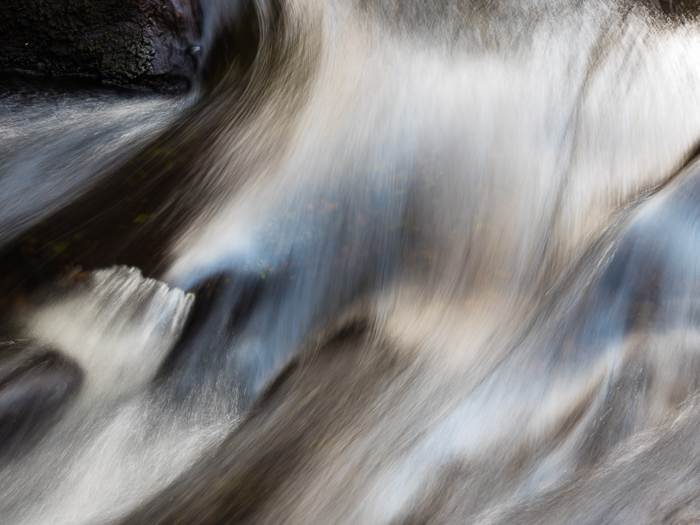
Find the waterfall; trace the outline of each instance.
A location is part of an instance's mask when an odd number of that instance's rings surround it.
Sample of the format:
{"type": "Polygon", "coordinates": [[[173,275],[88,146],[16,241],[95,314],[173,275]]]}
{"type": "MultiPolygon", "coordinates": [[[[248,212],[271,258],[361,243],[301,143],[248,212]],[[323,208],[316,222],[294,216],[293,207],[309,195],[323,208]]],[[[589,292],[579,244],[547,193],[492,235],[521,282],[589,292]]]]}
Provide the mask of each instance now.
{"type": "Polygon", "coordinates": [[[695,19],[665,15],[654,2],[346,0],[201,0],[201,69],[193,93],[177,98],[90,87],[50,88],[26,80],[4,83],[0,95],[0,337],[0,439],[4,407],[22,402],[42,413],[24,445],[0,454],[0,515],[11,524],[184,523],[681,523],[700,519],[697,428],[700,423],[700,165],[695,151],[700,137],[700,26],[695,19]],[[31,356],[48,356],[73,393],[30,397],[31,385],[53,381],[31,356]]]}

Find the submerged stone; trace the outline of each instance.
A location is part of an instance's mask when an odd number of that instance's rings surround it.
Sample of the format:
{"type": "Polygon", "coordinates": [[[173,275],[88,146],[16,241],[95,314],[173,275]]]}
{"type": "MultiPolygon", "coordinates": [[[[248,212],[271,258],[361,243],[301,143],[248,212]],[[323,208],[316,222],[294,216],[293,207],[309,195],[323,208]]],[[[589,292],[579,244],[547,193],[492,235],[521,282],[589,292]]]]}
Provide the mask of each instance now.
{"type": "Polygon", "coordinates": [[[8,458],[35,443],[49,426],[56,422],[69,399],[77,394],[82,382],[82,373],[77,365],[54,352],[34,353],[23,344],[14,342],[4,342],[0,348],[0,461],[8,458]]]}

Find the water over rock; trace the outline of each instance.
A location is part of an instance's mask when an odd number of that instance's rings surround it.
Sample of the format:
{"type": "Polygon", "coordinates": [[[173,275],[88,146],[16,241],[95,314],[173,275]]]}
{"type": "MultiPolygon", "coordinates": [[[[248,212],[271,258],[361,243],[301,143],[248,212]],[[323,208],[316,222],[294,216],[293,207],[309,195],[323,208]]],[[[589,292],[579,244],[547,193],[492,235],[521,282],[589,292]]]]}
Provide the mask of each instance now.
{"type": "Polygon", "coordinates": [[[0,344],[0,462],[20,452],[38,441],[44,431],[56,421],[71,398],[75,396],[80,388],[83,374],[78,366],[68,359],[52,351],[34,351],[23,341],[7,341],[0,344]]]}

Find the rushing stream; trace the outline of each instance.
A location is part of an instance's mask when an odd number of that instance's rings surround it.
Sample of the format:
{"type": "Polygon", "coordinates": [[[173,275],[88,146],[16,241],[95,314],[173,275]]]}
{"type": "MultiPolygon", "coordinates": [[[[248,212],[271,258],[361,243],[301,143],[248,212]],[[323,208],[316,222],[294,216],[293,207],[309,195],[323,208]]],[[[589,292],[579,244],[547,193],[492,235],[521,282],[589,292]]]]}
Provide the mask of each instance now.
{"type": "Polygon", "coordinates": [[[547,0],[201,0],[201,69],[193,93],[179,97],[10,77],[0,80],[0,521],[9,525],[156,524],[427,524],[700,523],[700,162],[694,158],[700,139],[700,22],[665,15],[654,2],[547,0]]]}

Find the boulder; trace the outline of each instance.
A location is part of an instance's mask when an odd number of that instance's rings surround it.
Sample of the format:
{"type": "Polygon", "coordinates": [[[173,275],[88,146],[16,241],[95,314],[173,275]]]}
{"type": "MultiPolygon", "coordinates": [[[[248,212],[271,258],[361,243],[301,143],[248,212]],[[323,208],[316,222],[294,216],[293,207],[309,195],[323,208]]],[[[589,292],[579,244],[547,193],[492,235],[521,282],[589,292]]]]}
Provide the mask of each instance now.
{"type": "Polygon", "coordinates": [[[198,66],[198,43],[200,36],[197,0],[3,0],[0,4],[0,29],[4,36],[0,43],[0,70],[24,72],[56,77],[80,77],[119,85],[152,87],[160,91],[179,92],[187,89],[191,84],[198,66]]]}

